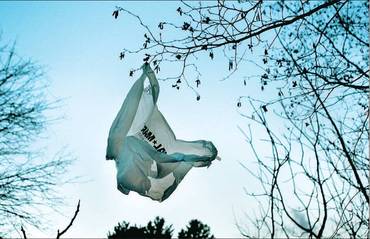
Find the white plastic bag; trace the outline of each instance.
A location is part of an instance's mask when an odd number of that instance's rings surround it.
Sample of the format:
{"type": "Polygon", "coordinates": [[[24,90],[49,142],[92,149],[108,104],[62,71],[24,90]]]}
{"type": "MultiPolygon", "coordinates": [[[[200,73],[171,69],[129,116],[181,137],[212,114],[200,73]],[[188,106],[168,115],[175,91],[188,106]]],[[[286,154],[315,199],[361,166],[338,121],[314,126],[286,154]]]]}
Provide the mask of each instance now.
{"type": "Polygon", "coordinates": [[[106,155],[106,159],[114,159],[116,163],[117,173],[117,184],[118,188],[122,193],[127,194],[132,190],[142,195],[158,201],[162,201],[169,197],[187,173],[193,167],[200,167],[209,166],[217,155],[217,150],[211,142],[202,140],[192,141],[185,141],[176,139],[175,135],[156,105],[159,93],[159,85],[154,73],[148,64],[144,64],[142,68],[143,72],[141,76],[134,84],[127,95],[109,131],[108,143],[106,155]],[[144,89],[144,81],[148,77],[150,85],[144,89]]]}

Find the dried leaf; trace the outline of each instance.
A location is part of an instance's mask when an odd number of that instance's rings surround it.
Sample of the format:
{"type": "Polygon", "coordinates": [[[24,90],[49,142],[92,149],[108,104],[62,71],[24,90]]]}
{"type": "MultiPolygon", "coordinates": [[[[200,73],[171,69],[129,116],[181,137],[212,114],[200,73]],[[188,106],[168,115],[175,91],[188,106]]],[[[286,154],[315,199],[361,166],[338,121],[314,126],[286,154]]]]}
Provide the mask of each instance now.
{"type": "Polygon", "coordinates": [[[119,57],[121,61],[122,60],[123,60],[125,56],[124,52],[121,52],[119,57]]]}
{"type": "Polygon", "coordinates": [[[213,52],[210,52],[209,55],[212,60],[214,57],[214,56],[213,52]]]}
{"type": "Polygon", "coordinates": [[[116,10],[114,11],[113,11],[112,15],[116,20],[118,18],[119,12],[120,11],[116,10]]]}
{"type": "Polygon", "coordinates": [[[265,105],[263,105],[262,108],[264,112],[265,112],[269,111],[267,110],[267,106],[265,105]]]}

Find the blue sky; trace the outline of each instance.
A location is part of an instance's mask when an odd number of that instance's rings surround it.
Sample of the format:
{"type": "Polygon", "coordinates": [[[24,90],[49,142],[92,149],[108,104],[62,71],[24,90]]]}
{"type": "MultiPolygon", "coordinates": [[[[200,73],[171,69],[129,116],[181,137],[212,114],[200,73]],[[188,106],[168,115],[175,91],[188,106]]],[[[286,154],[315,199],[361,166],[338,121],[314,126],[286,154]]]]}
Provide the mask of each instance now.
{"type": "MultiPolygon", "coordinates": [[[[51,155],[65,145],[77,160],[70,169],[71,174],[83,176],[86,182],[64,186],[60,191],[66,198],[67,205],[63,211],[65,215],[53,214],[49,216],[54,222],[49,230],[42,232],[29,228],[29,237],[54,236],[56,230],[55,225],[60,228],[65,226],[74,210],[75,203],[81,198],[81,211],[73,227],[65,236],[70,237],[104,237],[119,221],[126,220],[133,223],[144,224],[156,216],[162,216],[178,230],[184,227],[190,219],[196,218],[208,224],[217,237],[236,237],[240,235],[235,224],[237,219],[242,223],[246,221],[244,213],[250,214],[257,206],[244,195],[243,186],[251,190],[255,187],[254,182],[250,175],[240,166],[240,162],[248,164],[253,158],[244,139],[237,126],[245,128],[249,123],[237,113],[236,104],[238,97],[256,91],[257,85],[242,86],[242,75],[236,76],[226,81],[220,81],[227,73],[227,64],[199,62],[202,72],[200,93],[203,98],[197,103],[194,93],[190,89],[183,87],[179,92],[173,89],[170,82],[160,82],[161,90],[158,105],[178,138],[189,140],[204,139],[213,141],[223,161],[217,161],[208,168],[196,168],[191,170],[170,198],[161,203],[139,196],[133,192],[127,196],[120,193],[116,188],[114,162],[105,160],[106,141],[110,126],[125,96],[138,74],[133,78],[127,77],[130,67],[140,67],[142,56],[129,56],[124,62],[117,59],[121,49],[139,46],[143,39],[143,33],[133,19],[123,15],[116,20],[110,15],[116,5],[129,8],[155,25],[164,16],[169,20],[173,19],[178,4],[174,2],[80,2],[6,2],[0,1],[0,28],[2,32],[2,43],[16,41],[17,54],[32,59],[46,67],[47,77],[50,83],[49,96],[64,99],[61,107],[53,114],[65,116],[61,120],[51,125],[46,132],[47,137],[44,141],[51,155]]],[[[161,72],[162,76],[173,73],[173,69],[163,67],[161,72]]],[[[255,69],[249,68],[240,71],[249,74],[255,69]]]]}

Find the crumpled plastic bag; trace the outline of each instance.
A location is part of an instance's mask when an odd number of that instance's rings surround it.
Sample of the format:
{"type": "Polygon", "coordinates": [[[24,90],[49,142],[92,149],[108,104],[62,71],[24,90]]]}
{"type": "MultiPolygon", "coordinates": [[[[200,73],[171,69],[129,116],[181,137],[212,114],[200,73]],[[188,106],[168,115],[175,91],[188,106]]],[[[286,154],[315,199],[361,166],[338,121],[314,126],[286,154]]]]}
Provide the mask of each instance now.
{"type": "Polygon", "coordinates": [[[142,67],[143,72],[141,76],[134,84],[127,95],[109,131],[108,144],[106,154],[106,160],[112,159],[115,160],[117,171],[117,187],[122,193],[127,194],[132,190],[143,196],[149,197],[154,200],[161,201],[166,199],[170,196],[187,173],[193,167],[199,167],[210,166],[211,162],[217,157],[217,150],[212,142],[203,140],[187,141],[176,139],[175,135],[156,105],[159,94],[159,85],[154,73],[148,64],[144,64],[142,67]],[[144,84],[147,77],[150,84],[144,89],[144,84]]]}

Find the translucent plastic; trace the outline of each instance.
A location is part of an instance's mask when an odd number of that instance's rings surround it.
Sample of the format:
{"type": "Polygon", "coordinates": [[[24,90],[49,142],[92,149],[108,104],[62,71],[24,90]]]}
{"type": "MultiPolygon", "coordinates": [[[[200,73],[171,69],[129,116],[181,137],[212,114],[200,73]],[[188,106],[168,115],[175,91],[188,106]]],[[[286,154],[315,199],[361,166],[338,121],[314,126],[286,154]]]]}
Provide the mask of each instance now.
{"type": "Polygon", "coordinates": [[[158,109],[156,105],[159,93],[159,85],[154,73],[148,64],[144,64],[142,68],[144,73],[141,76],[134,84],[127,95],[110,129],[107,148],[106,159],[112,159],[116,161],[117,175],[117,184],[118,188],[122,193],[127,194],[131,191],[135,191],[141,195],[149,197],[154,200],[162,201],[169,197],[187,173],[193,167],[202,167],[210,165],[217,155],[217,150],[212,142],[203,140],[187,141],[177,139],[164,117],[158,109]],[[149,78],[149,86],[144,89],[144,81],[149,78]]]}

